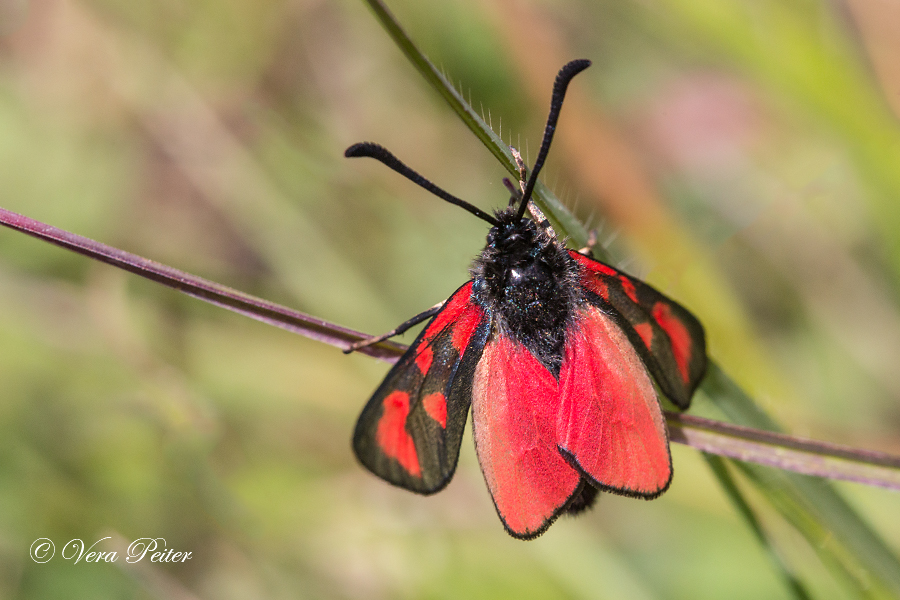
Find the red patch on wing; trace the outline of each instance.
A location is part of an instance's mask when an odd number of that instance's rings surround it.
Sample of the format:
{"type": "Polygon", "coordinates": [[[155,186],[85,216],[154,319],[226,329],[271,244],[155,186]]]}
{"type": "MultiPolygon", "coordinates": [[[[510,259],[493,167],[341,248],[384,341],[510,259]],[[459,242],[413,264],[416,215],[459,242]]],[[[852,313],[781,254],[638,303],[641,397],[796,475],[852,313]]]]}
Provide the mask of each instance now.
{"type": "Polygon", "coordinates": [[[635,287],[632,281],[627,277],[623,275],[619,275],[619,279],[623,288],[625,292],[628,296],[635,304],[639,304],[637,296],[635,287]]]}
{"type": "Polygon", "coordinates": [[[619,275],[617,271],[611,267],[593,260],[591,267],[595,270],[603,274],[614,277],[619,275]]]}
{"type": "Polygon", "coordinates": [[[594,280],[594,291],[605,301],[609,302],[609,292],[608,287],[605,282],[598,279],[594,280]]]}
{"type": "Polygon", "coordinates": [[[684,382],[688,385],[690,377],[689,368],[691,356],[691,348],[692,340],[689,332],[685,325],[673,314],[669,306],[662,302],[658,302],[653,306],[652,316],[669,337],[671,342],[673,354],[678,368],[684,382]]]}
{"type": "Polygon", "coordinates": [[[472,284],[470,281],[454,294],[436,317],[433,322],[428,325],[426,334],[421,343],[424,345],[430,344],[446,327],[458,319],[461,313],[467,309],[471,295],[471,288],[472,284]]]}
{"type": "Polygon", "coordinates": [[[608,266],[588,258],[574,251],[569,251],[570,256],[573,258],[585,268],[581,278],[581,285],[590,291],[596,294],[606,301],[609,302],[609,292],[608,287],[605,281],[595,275],[598,273],[609,276],[618,277],[619,275],[615,270],[608,266]]]}
{"type": "MultiPolygon", "coordinates": [[[[471,282],[469,282],[456,293],[427,328],[426,333],[421,342],[421,347],[426,348],[448,327],[452,327],[450,343],[462,355],[476,329],[483,319],[483,309],[478,305],[470,301],[471,295],[471,282]]],[[[426,373],[431,364],[433,353],[423,359],[421,353],[415,358],[422,372],[426,373]]]]}
{"type": "Polygon", "coordinates": [[[440,424],[442,428],[446,428],[447,411],[446,400],[445,396],[441,393],[431,393],[423,399],[423,405],[428,415],[434,420],[440,424]]]}
{"type": "Polygon", "coordinates": [[[648,372],[622,329],[607,315],[594,306],[581,311],[581,319],[569,328],[559,380],[560,398],[557,423],[557,435],[560,446],[583,471],[601,485],[621,491],[647,496],[656,496],[667,488],[672,474],[666,431],[662,412],[648,372]]]}
{"type": "Polygon", "coordinates": [[[434,355],[430,345],[424,344],[420,344],[421,350],[415,357],[415,363],[418,367],[421,373],[424,374],[428,372],[432,364],[434,355]]]}
{"type": "Polygon", "coordinates": [[[609,292],[607,284],[602,279],[591,277],[583,281],[583,285],[606,301],[609,302],[609,292]]]}
{"type": "Polygon", "coordinates": [[[453,328],[451,342],[454,347],[462,356],[473,334],[482,320],[483,316],[483,310],[478,304],[470,303],[459,317],[453,328]]]}
{"type": "Polygon", "coordinates": [[[408,433],[405,426],[409,411],[409,393],[394,390],[383,400],[383,412],[378,423],[376,434],[376,441],[384,454],[393,458],[411,475],[417,477],[421,477],[421,470],[412,436],[408,433]]]}
{"type": "Polygon", "coordinates": [[[653,329],[651,324],[647,322],[643,322],[645,323],[640,323],[634,326],[635,331],[638,333],[647,348],[650,349],[651,347],[653,336],[653,329]]]}
{"type": "Polygon", "coordinates": [[[499,334],[486,345],[474,377],[472,397],[473,429],[479,462],[499,515],[510,532],[517,537],[531,537],[540,533],[562,508],[578,487],[581,478],[579,473],[568,464],[558,450],[556,423],[559,399],[557,382],[553,375],[521,345],[499,334]]]}

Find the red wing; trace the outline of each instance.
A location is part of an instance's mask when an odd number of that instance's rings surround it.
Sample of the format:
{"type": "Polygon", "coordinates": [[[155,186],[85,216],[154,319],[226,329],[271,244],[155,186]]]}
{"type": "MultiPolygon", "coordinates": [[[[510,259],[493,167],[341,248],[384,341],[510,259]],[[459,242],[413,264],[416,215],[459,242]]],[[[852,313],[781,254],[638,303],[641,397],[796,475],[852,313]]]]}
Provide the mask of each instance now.
{"type": "Polygon", "coordinates": [[[680,408],[686,409],[706,370],[705,334],[701,324],[689,311],[646,284],[602,263],[570,250],[570,255],[583,267],[581,285],[589,294],[589,298],[604,308],[611,307],[622,319],[621,324],[666,396],[680,408]]]}
{"type": "Polygon", "coordinates": [[[472,394],[472,379],[487,337],[489,321],[481,307],[471,300],[471,281],[453,294],[441,311],[436,314],[407,351],[394,366],[366,405],[357,423],[353,439],[353,447],[360,462],[375,474],[391,483],[419,493],[428,494],[439,491],[447,484],[454,473],[472,394]]]}
{"type": "Polygon", "coordinates": [[[488,487],[499,515],[506,528],[514,537],[526,539],[540,535],[580,490],[581,476],[559,452],[556,432],[559,401],[558,383],[552,374],[522,345],[498,333],[486,345],[475,372],[472,396],[473,430],[478,458],[488,487]]]}
{"type": "Polygon", "coordinates": [[[559,408],[556,430],[560,451],[599,488],[628,495],[654,497],[665,491],[671,480],[672,472],[667,433],[661,408],[647,369],[622,329],[610,316],[597,307],[588,305],[579,311],[578,319],[568,328],[559,384],[559,408]]]}

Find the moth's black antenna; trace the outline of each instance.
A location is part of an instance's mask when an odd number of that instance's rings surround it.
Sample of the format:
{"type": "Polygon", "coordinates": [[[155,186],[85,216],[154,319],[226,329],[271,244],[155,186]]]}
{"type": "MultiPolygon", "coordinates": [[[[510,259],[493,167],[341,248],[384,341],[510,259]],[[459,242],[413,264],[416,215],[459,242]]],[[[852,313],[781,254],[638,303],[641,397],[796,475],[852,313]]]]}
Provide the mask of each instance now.
{"type": "Polygon", "coordinates": [[[520,220],[523,216],[527,205],[537,181],[538,174],[542,168],[550,147],[568,85],[573,77],[591,65],[591,60],[581,59],[568,62],[558,73],[553,88],[550,109],[539,154],[523,192],[521,204],[517,215],[520,220]]]}
{"type": "Polygon", "coordinates": [[[374,158],[445,201],[460,207],[495,226],[499,224],[496,218],[467,202],[443,190],[404,164],[385,148],[377,144],[369,142],[362,142],[349,147],[345,152],[345,157],[369,157],[374,158]]]}

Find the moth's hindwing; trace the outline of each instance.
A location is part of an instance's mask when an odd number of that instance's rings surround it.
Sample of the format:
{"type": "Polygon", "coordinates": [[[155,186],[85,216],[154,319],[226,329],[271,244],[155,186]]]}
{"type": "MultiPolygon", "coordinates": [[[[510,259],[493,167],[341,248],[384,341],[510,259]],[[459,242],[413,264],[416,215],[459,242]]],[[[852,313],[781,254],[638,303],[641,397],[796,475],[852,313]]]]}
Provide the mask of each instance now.
{"type": "Polygon", "coordinates": [[[489,320],[483,309],[471,299],[472,282],[468,282],[456,291],[423,330],[412,345],[394,366],[366,405],[357,423],[353,439],[354,450],[361,463],[378,476],[393,484],[418,493],[429,494],[439,491],[449,482],[456,468],[461,441],[472,396],[472,383],[476,365],[481,356],[489,330],[489,320]]]}
{"type": "Polygon", "coordinates": [[[587,305],[579,309],[578,318],[569,326],[559,384],[559,406],[556,425],[559,450],[590,483],[599,489],[629,496],[652,498],[664,492],[671,482],[672,468],[666,425],[656,390],[651,382],[649,370],[616,318],[599,306],[587,305]]]}

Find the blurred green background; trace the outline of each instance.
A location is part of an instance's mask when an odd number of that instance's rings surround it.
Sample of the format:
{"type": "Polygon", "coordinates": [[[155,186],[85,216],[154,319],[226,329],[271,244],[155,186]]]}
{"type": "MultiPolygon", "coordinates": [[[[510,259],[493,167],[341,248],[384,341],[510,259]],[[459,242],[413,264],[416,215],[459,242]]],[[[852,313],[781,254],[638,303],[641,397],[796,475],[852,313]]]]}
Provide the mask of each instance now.
{"type": "MultiPolygon", "coordinates": [[[[388,486],[356,465],[348,443],[356,416],[388,367],[248,320],[5,229],[0,248],[0,598],[789,598],[779,576],[695,450],[673,445],[676,476],[669,492],[652,503],[604,495],[592,513],[560,521],[535,542],[517,542],[503,532],[467,440],[456,477],[446,490],[428,499],[388,486]],[[165,537],[168,547],[194,553],[185,564],[74,564],[59,557],[66,541],[107,538],[115,548],[141,537],[165,537]],[[58,556],[44,565],[31,561],[28,547],[41,536],[55,541],[58,556]]],[[[544,181],[599,234],[623,266],[689,306],[708,327],[711,356],[793,434],[900,454],[900,44],[899,5],[881,0],[830,2],[750,0],[521,0],[426,2],[395,0],[389,5],[419,45],[506,138],[532,154],[538,146],[553,76],[564,61],[585,56],[595,64],[572,84],[544,181]]],[[[380,333],[444,298],[462,283],[486,233],[484,223],[431,197],[374,161],[347,161],[341,152],[354,141],[379,141],[436,183],[488,210],[506,203],[502,169],[419,77],[359,0],[0,0],[0,206],[362,331],[380,333]]],[[[803,539],[745,485],[776,545],[818,598],[852,598],[803,539]]],[[[835,484],[894,550],[900,549],[900,495],[857,485],[835,484]]]]}

